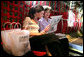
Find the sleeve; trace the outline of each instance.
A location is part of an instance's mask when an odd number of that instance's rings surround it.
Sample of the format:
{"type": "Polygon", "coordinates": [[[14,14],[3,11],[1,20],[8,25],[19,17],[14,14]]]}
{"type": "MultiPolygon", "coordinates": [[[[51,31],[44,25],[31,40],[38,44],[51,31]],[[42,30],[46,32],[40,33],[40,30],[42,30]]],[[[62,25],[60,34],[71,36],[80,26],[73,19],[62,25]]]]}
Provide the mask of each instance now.
{"type": "Polygon", "coordinates": [[[27,28],[29,23],[31,22],[31,19],[28,17],[27,16],[23,22],[23,28],[27,28]]]}
{"type": "Polygon", "coordinates": [[[44,28],[43,24],[41,23],[43,22],[39,22],[39,29],[41,32],[44,28]]]}

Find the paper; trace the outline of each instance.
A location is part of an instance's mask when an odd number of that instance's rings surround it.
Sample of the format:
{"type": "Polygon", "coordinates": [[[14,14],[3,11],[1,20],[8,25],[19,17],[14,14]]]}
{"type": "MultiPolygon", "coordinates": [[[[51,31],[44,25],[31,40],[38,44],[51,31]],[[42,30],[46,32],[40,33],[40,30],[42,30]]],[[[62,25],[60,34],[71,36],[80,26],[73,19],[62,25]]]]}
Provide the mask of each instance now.
{"type": "Polygon", "coordinates": [[[47,33],[51,33],[56,31],[57,30],[57,26],[60,20],[62,19],[62,15],[58,15],[60,16],[51,16],[52,19],[50,23],[51,24],[51,28],[50,29],[47,33]]]}

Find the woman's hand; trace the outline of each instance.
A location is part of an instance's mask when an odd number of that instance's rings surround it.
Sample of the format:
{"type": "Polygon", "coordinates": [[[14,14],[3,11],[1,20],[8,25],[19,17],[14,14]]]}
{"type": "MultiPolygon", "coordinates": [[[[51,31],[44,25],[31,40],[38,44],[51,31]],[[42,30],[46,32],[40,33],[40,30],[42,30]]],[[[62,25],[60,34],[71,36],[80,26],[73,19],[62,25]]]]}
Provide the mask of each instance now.
{"type": "Polygon", "coordinates": [[[40,32],[41,36],[43,34],[46,34],[47,31],[49,31],[51,25],[49,24],[50,25],[46,26],[46,28],[40,32]]]}
{"type": "Polygon", "coordinates": [[[50,24],[47,26],[46,27],[44,30],[46,32],[50,30],[51,25],[50,24]]]}

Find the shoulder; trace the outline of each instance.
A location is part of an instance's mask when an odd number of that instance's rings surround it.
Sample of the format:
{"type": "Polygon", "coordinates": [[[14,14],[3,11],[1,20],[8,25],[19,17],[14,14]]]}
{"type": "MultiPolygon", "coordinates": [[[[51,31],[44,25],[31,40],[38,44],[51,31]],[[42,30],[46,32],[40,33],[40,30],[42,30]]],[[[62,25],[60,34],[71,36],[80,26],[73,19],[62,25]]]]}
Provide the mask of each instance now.
{"type": "Polygon", "coordinates": [[[42,22],[44,20],[43,16],[40,20],[39,18],[39,22],[42,22]]]}
{"type": "Polygon", "coordinates": [[[30,21],[32,19],[30,17],[26,17],[25,20],[26,21],[30,21]]]}
{"type": "Polygon", "coordinates": [[[30,19],[30,17],[25,17],[28,19],[30,19]]]}
{"type": "Polygon", "coordinates": [[[30,19],[28,20],[32,19],[30,17],[26,17],[25,19],[30,19]]]}

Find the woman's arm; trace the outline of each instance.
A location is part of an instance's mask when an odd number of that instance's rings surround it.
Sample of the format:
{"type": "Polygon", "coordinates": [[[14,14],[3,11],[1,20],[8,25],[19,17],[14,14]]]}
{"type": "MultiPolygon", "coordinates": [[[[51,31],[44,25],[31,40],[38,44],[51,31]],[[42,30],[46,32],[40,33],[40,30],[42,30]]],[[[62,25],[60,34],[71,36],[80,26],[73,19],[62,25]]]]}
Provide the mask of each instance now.
{"type": "Polygon", "coordinates": [[[46,25],[46,28],[39,33],[46,34],[47,30],[48,32],[50,28],[50,23],[47,27],[46,25]]]}
{"type": "MultiPolygon", "coordinates": [[[[27,16],[23,22],[23,29],[27,30],[28,28],[28,23],[32,20],[28,17],[27,16]]],[[[37,33],[33,31],[30,31],[30,36],[42,35],[44,32],[38,33],[40,32],[37,33]]],[[[32,26],[31,25],[31,27],[32,27],[32,26]]]]}
{"type": "Polygon", "coordinates": [[[30,32],[30,35],[34,35],[32,36],[37,35],[41,35],[46,34],[47,30],[48,32],[50,28],[50,23],[45,29],[40,32],[36,33],[32,32],[30,32]]]}
{"type": "Polygon", "coordinates": [[[41,32],[44,28],[44,26],[40,20],[39,22],[39,29],[41,32]]]}
{"type": "Polygon", "coordinates": [[[27,29],[28,25],[28,23],[32,20],[28,17],[26,17],[23,22],[23,29],[27,29]]]}
{"type": "Polygon", "coordinates": [[[42,34],[40,33],[38,33],[30,31],[30,36],[37,36],[42,34]]]}
{"type": "MultiPolygon", "coordinates": [[[[39,35],[46,34],[46,31],[48,31],[50,27],[50,25],[48,25],[45,29],[40,32],[37,32],[37,33],[33,31],[30,31],[30,35],[33,36],[39,35]]],[[[23,22],[23,29],[26,29],[26,31],[28,27],[28,23],[32,20],[28,17],[27,16],[23,22]]]]}

